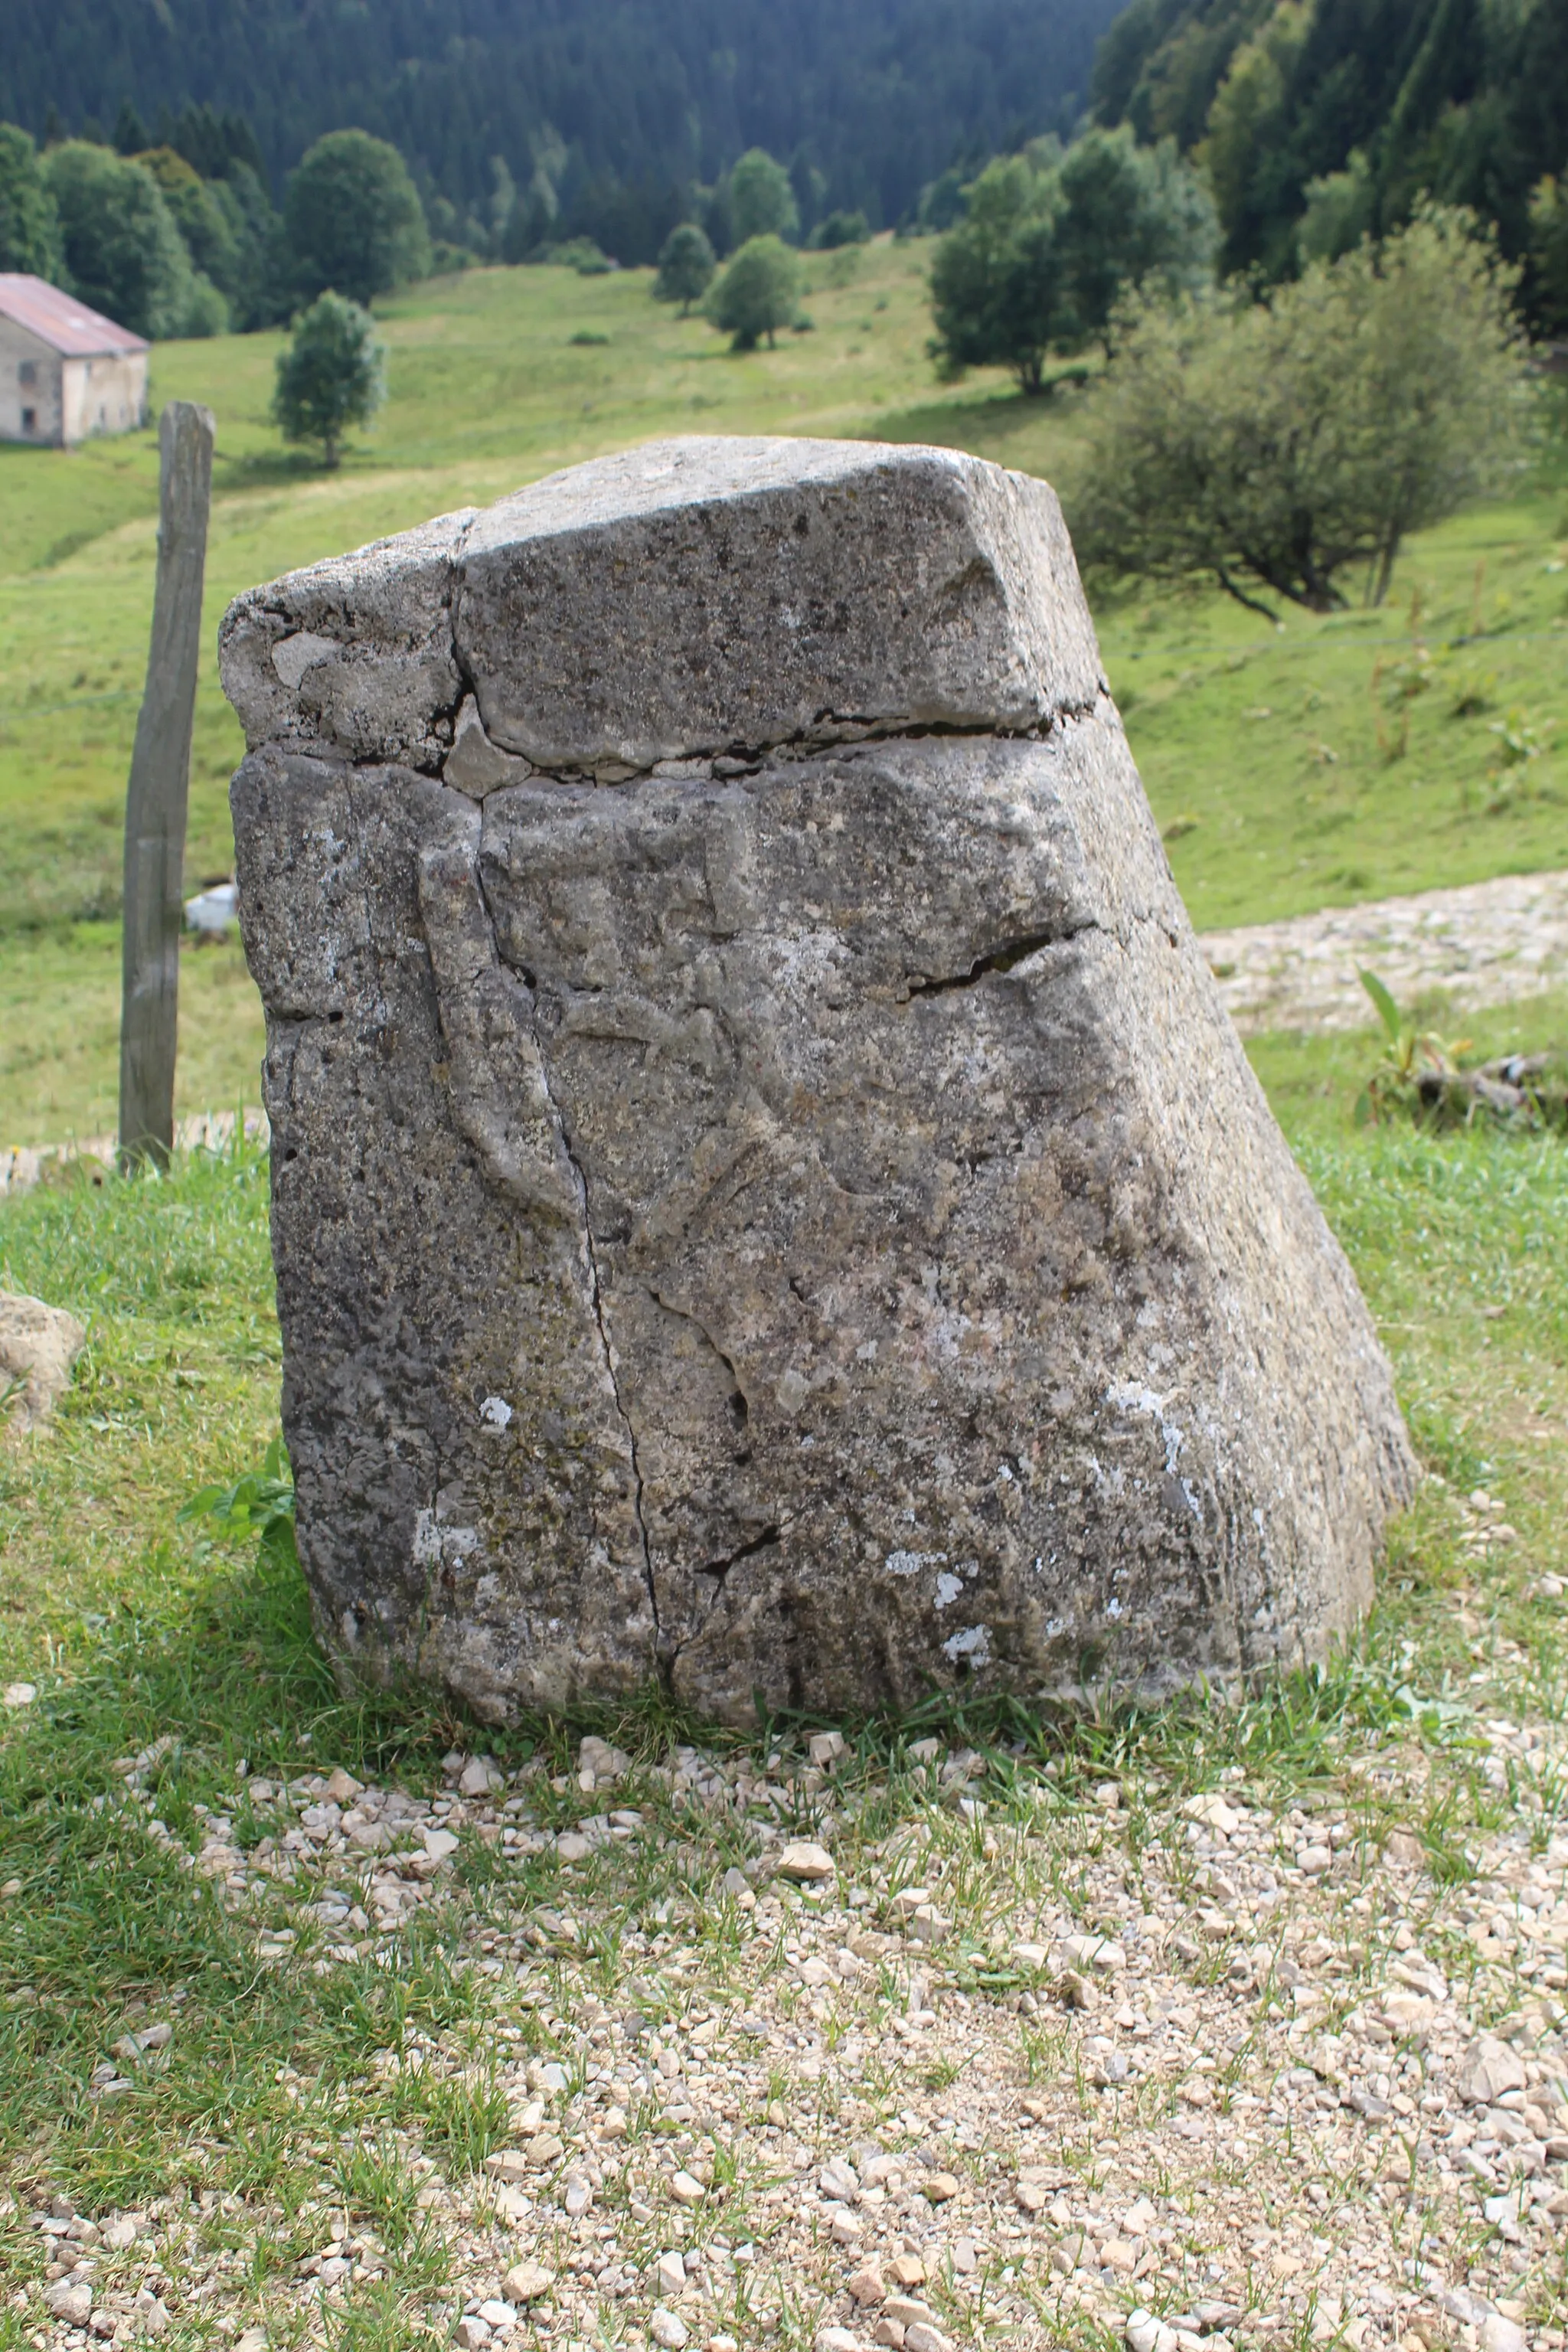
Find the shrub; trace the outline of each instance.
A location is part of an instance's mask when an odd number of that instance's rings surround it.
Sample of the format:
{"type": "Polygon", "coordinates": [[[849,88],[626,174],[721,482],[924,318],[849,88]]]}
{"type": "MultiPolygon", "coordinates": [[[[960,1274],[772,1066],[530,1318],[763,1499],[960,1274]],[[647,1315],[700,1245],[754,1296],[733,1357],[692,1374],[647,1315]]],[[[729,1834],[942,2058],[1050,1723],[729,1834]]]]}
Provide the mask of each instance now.
{"type": "Polygon", "coordinates": [[[1405,534],[1437,521],[1506,473],[1518,437],[1524,350],[1510,302],[1517,278],[1468,215],[1429,209],[1377,249],[1366,244],[1334,263],[1316,263],[1262,306],[1200,297],[1173,309],[1146,299],[1128,310],[1072,509],[1075,536],[1087,568],[1178,584],[1209,580],[1271,619],[1258,586],[1320,613],[1345,603],[1341,574],[1363,566],[1368,602],[1381,602],[1405,534]]]}
{"type": "Polygon", "coordinates": [[[815,249],[834,250],[868,242],[871,234],[865,212],[858,210],[837,210],[827,215],[813,230],[809,242],[815,249]]]}

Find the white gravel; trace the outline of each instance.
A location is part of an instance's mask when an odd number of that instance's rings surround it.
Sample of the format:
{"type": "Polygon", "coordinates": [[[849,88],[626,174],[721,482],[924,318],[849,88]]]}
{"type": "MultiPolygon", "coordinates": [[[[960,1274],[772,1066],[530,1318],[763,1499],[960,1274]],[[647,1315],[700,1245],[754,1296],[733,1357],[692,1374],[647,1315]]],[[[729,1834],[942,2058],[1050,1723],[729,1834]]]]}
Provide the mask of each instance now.
{"type": "Polygon", "coordinates": [[[1441,986],[1459,1006],[1480,1007],[1507,1003],[1568,982],[1568,871],[1518,877],[1336,908],[1265,925],[1203,934],[1201,940],[1229,1012],[1243,1034],[1271,1029],[1354,1029],[1373,1025],[1374,1017],[1356,974],[1362,966],[1374,970],[1402,1005],[1424,990],[1441,986]]]}
{"type": "MultiPolygon", "coordinates": [[[[1321,1795],[1276,1808],[1234,1768],[1184,1801],[1131,1775],[1064,1803],[1047,1771],[925,1744],[895,1807],[876,1773],[835,1782],[841,1759],[673,1753],[650,1769],[587,1742],[574,1780],[506,1779],[488,1758],[453,1756],[437,1796],[364,1788],[344,1772],[239,1787],[188,1858],[256,1927],[258,1964],[324,1971],[373,1952],[395,1968],[401,1923],[420,1907],[447,1906],[482,2028],[416,2027],[401,2051],[378,2053],[357,2097],[362,2137],[398,2146],[452,2267],[426,2315],[437,2339],[462,2345],[736,2348],[772,2341],[826,2352],[1127,2342],[1132,2352],[1242,2352],[1343,2342],[1358,2352],[1561,2352],[1568,2182],[1568,1840],[1551,1827],[1564,1746],[1559,1730],[1484,1717],[1465,1726],[1482,1780],[1512,1795],[1500,1832],[1474,1844],[1468,1883],[1437,1884],[1422,1837],[1431,1759],[1418,1746],[1366,1740],[1321,1795]],[[510,2124],[479,2172],[442,2174],[387,2097],[408,2074],[497,2084],[510,2124]],[[479,1845],[504,1858],[555,1855],[555,1899],[477,1916],[457,1888],[456,1864],[479,1845]],[[668,1893],[628,1899],[629,1872],[656,1858],[668,1893]],[[561,1796],[595,1808],[572,1829],[543,1825],[561,1796]],[[244,1851],[234,1833],[240,1812],[268,1833],[244,1851]],[[805,1878],[802,1844],[837,1866],[805,1878]]],[[[51,2260],[28,2318],[34,2346],[79,2347],[196,2322],[205,2340],[329,2343],[336,2310],[387,2273],[387,2251],[348,2209],[306,2207],[316,2244],[263,2296],[243,2251],[212,2253],[214,2213],[173,2196],[132,2213],[33,2210],[51,2260]]],[[[119,2097],[179,2034],[155,2021],[104,2058],[97,2095],[119,2097]]],[[[123,1785],[151,1839],[171,1843],[146,1791],[157,1750],[124,1761],[123,1785]]]]}

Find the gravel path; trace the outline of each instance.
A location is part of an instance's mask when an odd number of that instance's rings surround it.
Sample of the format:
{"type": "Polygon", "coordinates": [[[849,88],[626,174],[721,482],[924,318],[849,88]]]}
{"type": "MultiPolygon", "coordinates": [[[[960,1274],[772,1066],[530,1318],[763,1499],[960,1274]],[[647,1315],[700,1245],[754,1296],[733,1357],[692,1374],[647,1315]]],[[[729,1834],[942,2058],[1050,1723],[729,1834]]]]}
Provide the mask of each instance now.
{"type": "MultiPolygon", "coordinates": [[[[114,1136],[102,1134],[56,1145],[0,1148],[0,1196],[30,1190],[47,1176],[52,1166],[60,1163],[106,1170],[113,1165],[119,1150],[114,1136]]],[[[234,1111],[186,1115],[175,1122],[175,1144],[179,1150],[226,1151],[233,1146],[237,1119],[234,1111]]],[[[248,1140],[265,1140],[269,1131],[264,1112],[248,1109],[244,1115],[244,1132],[248,1140]]]]}
{"type": "Polygon", "coordinates": [[[1373,1017],[1356,973],[1361,966],[1374,970],[1402,1005],[1426,988],[1442,987],[1460,1004],[1474,1007],[1507,1003],[1568,981],[1568,871],[1518,877],[1331,909],[1271,924],[1206,933],[1201,938],[1228,1009],[1243,1034],[1269,1029],[1344,1029],[1367,1027],[1373,1017]]]}
{"type": "MultiPolygon", "coordinates": [[[[466,2347],[727,2352],[772,2342],[813,2352],[953,2352],[958,2345],[1141,2351],[1561,2352],[1568,2175],[1568,1841],[1552,1823],[1567,1748],[1561,1729],[1486,1717],[1465,1724],[1473,1768],[1503,1801],[1466,1874],[1442,1869],[1432,1747],[1365,1735],[1321,1795],[1273,1800],[1233,1766],[1205,1793],[1174,1801],[1143,1767],[1070,1796],[1037,1766],[917,1743],[892,1787],[830,1733],[773,1756],[677,1750],[641,1767],[595,1739],[557,1780],[454,1753],[434,1792],[367,1788],[343,1772],[238,1787],[188,1856],[251,1927],[258,1969],[330,1970],[374,1952],[393,1969],[409,1920],[438,1912],[476,1992],[468,2030],[419,2029],[339,2093],[332,2121],[407,2165],[450,2269],[425,2309],[433,2339],[466,2347]],[[477,2168],[436,2163],[408,2131],[410,2070],[426,2106],[481,2076],[504,2098],[508,2125],[477,2168]],[[482,1916],[462,1893],[464,1854],[489,1850],[502,1875],[482,1916]],[[551,1899],[505,1902],[508,1866],[555,1875],[551,1899]]],[[[247,2235],[266,2219],[226,2199],[226,2235],[182,2192],[127,2211],[26,2200],[51,2260],[15,2306],[37,2347],[192,2326],[245,2347],[335,2342],[334,2319],[396,2266],[374,2228],[330,2198],[295,2216],[293,2272],[259,2293],[247,2235]]],[[[99,2066],[96,2096],[130,2095],[180,2029],[174,2011],[99,2066]]],[[[1496,1496],[1458,1504],[1473,1555],[1511,1537],[1496,1496]]],[[[124,1763],[125,1798],[157,1842],[153,1751],[124,1763]]]]}

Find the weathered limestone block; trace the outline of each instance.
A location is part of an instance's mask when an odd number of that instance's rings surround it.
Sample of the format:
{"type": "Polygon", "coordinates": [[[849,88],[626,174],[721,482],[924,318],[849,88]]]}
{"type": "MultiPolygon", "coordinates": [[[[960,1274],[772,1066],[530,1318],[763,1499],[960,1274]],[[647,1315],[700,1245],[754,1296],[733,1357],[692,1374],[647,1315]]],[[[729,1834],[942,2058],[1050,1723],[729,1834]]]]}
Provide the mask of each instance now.
{"type": "Polygon", "coordinates": [[[274,1227],[300,1549],[324,1639],[349,1670],[437,1676],[488,1718],[666,1678],[684,1700],[739,1719],[762,1698],[837,1712],[963,1684],[1026,1694],[1174,1685],[1320,1655],[1366,1604],[1380,1531],[1415,1477],[1389,1376],[1352,1277],[1269,1115],[1189,928],[1110,698],[1056,501],[1046,486],[943,450],[714,440],[666,445],[596,464],[241,598],[224,625],[225,679],[252,745],[234,785],[243,929],[268,1012],[274,1227]]]}

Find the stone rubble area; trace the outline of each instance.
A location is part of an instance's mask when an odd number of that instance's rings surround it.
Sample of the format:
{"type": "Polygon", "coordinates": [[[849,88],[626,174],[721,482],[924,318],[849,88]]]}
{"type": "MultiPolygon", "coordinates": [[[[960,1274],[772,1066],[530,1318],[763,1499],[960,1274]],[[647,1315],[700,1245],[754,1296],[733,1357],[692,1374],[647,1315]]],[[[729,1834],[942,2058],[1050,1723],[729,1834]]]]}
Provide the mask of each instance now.
{"type": "MultiPolygon", "coordinates": [[[[1131,2352],[1263,2352],[1342,2342],[1355,2352],[1562,2352],[1568,2203],[1568,1838],[1549,1832],[1563,1737],[1499,1717],[1466,1725],[1507,1827],[1473,1844],[1468,1882],[1446,1883],[1421,1836],[1426,1751],[1374,1738],[1345,1759],[1337,1793],[1275,1811],[1234,1766],[1207,1792],[1176,1802],[1145,1772],[1064,1802],[1047,1768],[918,1741],[908,1752],[917,1797],[879,1838],[857,1831],[876,1792],[837,1732],[817,1734],[805,1755],[672,1753],[652,1769],[586,1738],[574,1781],[454,1752],[436,1796],[365,1787],[346,1771],[241,1783],[187,1860],[241,1909],[258,1907],[258,1961],[321,1972],[372,1951],[396,1968],[398,1927],[419,1907],[448,1906],[452,1937],[490,2006],[486,2035],[509,2126],[477,2173],[445,2177],[405,2131],[395,2135],[454,2280],[427,2309],[437,2339],[477,2347],[724,2352],[775,2340],[824,2352],[950,2352],[956,2345],[1126,2344],[1131,2352]],[[454,1865],[470,1842],[519,1859],[554,1848],[560,1892],[553,1905],[465,1909],[454,1865]],[[674,1861],[673,1893],[648,1909],[628,1906],[618,1867],[655,1843],[674,1861]],[[554,1832],[539,1822],[547,1796],[592,1809],[554,1832]]],[[[388,2251],[345,2207],[307,2206],[318,2244],[260,2310],[244,2251],[213,2253],[212,2229],[247,2209],[211,2194],[86,2215],[60,2199],[30,2215],[49,2256],[39,2291],[11,2299],[38,2348],[140,2341],[198,2321],[202,2342],[325,2344],[348,2297],[387,2274],[388,2251]]],[[[472,2082],[475,2040],[426,2027],[373,2060],[366,2097],[408,2073],[472,2082]]],[[[113,2101],[165,2063],[180,2032],[175,2003],[104,2053],[94,2094],[113,2101]]],[[[121,1768],[149,1838],[171,1842],[148,1787],[164,1742],[121,1768]]],[[[1467,1518],[1494,1525],[1488,1496],[1467,1518]]]]}
{"type": "MultiPolygon", "coordinates": [[[[53,1179],[86,1172],[96,1182],[113,1166],[119,1148],[114,1135],[100,1135],[38,1147],[13,1146],[0,1150],[0,1198],[30,1190],[53,1179]]],[[[223,1152],[232,1149],[237,1120],[233,1110],[188,1115],[175,1121],[175,1144],[178,1150],[223,1152]]],[[[266,1144],[269,1132],[265,1112],[255,1108],[243,1113],[243,1132],[247,1140],[266,1144]]]]}
{"type": "Polygon", "coordinates": [[[1357,971],[1370,967],[1404,1007],[1424,991],[1442,987],[1458,1006],[1476,1008],[1510,1003],[1568,981],[1568,871],[1516,877],[1334,908],[1272,923],[1199,935],[1226,1007],[1243,1034],[1276,1029],[1362,1029],[1374,1024],[1357,971]]]}

